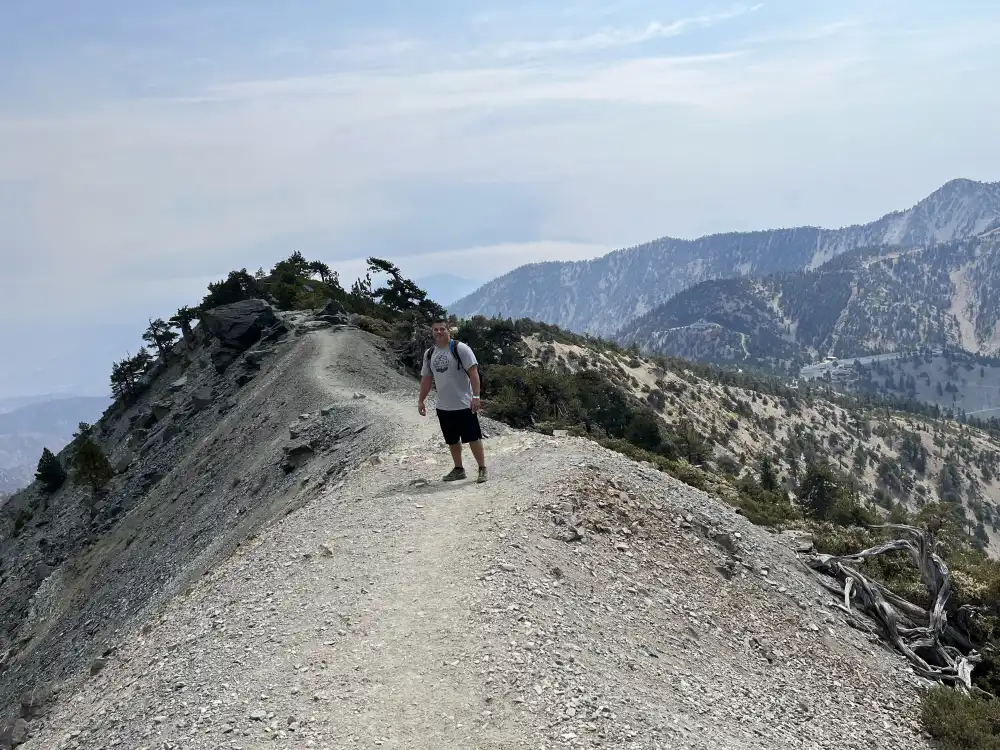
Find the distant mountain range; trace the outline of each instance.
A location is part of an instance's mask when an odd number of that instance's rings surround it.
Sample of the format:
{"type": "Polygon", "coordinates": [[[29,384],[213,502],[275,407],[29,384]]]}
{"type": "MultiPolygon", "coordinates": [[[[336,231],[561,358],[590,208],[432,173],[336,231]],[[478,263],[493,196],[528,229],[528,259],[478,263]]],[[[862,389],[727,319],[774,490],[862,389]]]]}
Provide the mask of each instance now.
{"type": "Polygon", "coordinates": [[[30,483],[33,479],[36,466],[43,449],[48,446],[55,454],[68,443],[80,422],[94,423],[111,403],[110,399],[105,397],[44,396],[7,399],[0,402],[0,410],[16,405],[8,411],[0,412],[0,492],[12,492],[30,483]]]}
{"type": "MultiPolygon", "coordinates": [[[[492,281],[448,307],[456,316],[467,317],[477,314],[532,318],[581,333],[610,336],[659,307],[679,293],[704,281],[767,276],[775,273],[817,269],[846,252],[865,247],[911,248],[972,238],[1000,227],[1000,184],[958,179],[949,182],[908,210],[890,213],[869,224],[830,229],[810,227],[718,234],[692,240],[665,238],[586,261],[550,262],[524,265],[492,281]]],[[[728,347],[743,344],[720,331],[728,347]]]]}
{"type": "Polygon", "coordinates": [[[998,355],[1000,345],[1000,234],[991,233],[977,238],[905,250],[890,247],[866,248],[847,253],[812,271],[785,272],[764,277],[703,282],[679,294],[656,309],[630,322],[614,337],[622,344],[637,344],[642,350],[721,364],[752,364],[791,371],[808,362],[826,356],[850,359],[854,357],[919,348],[959,349],[982,355],[998,355]]]}

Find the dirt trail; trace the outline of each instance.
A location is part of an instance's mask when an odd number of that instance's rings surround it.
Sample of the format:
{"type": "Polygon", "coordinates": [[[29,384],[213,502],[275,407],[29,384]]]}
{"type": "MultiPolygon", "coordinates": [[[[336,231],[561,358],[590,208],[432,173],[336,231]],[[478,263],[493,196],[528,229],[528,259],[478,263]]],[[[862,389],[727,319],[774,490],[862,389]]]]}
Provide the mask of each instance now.
{"type": "MultiPolygon", "coordinates": [[[[319,331],[312,375],[330,392],[331,402],[362,409],[387,437],[382,453],[258,535],[122,647],[105,669],[63,697],[26,746],[27,750],[110,747],[159,749],[387,747],[416,750],[601,747],[725,749],[927,747],[915,730],[917,694],[906,665],[844,625],[781,544],[702,493],[581,439],[555,439],[490,426],[486,452],[492,478],[485,484],[439,482],[449,467],[435,419],[416,414],[416,384],[382,365],[365,334],[319,331]],[[726,528],[745,565],[699,531],[701,527],[726,528]],[[604,519],[572,543],[574,523],[585,517],[604,519]]],[[[318,459],[301,469],[304,486],[325,472],[318,459]]]]}

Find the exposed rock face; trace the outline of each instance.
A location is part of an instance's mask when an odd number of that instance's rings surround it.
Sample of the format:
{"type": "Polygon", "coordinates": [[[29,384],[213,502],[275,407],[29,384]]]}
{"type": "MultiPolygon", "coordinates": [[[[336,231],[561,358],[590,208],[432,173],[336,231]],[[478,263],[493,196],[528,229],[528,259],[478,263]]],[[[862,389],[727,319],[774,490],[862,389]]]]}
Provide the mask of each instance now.
{"type": "Polygon", "coordinates": [[[345,308],[338,302],[330,300],[321,311],[318,317],[322,320],[327,321],[336,325],[350,325],[350,317],[345,308]]]}
{"type": "Polygon", "coordinates": [[[297,442],[284,448],[285,457],[281,468],[287,473],[292,472],[307,462],[314,454],[314,450],[308,443],[302,442],[297,442]]]}
{"type": "MultiPolygon", "coordinates": [[[[200,337],[188,356],[158,363],[133,402],[116,401],[95,424],[93,433],[116,471],[106,488],[96,495],[68,481],[55,493],[44,495],[36,484],[0,503],[0,750],[7,750],[27,734],[29,747],[49,721],[48,685],[61,692],[64,678],[78,670],[83,674],[119,640],[121,624],[157,597],[166,596],[205,555],[222,555],[245,534],[240,525],[250,507],[264,520],[274,512],[268,504],[286,476],[278,466],[283,457],[279,447],[265,461],[277,429],[302,413],[317,410],[328,397],[308,380],[299,377],[296,361],[310,350],[307,344],[290,352],[285,339],[290,330],[266,304],[236,305],[241,314],[212,311],[219,322],[212,337],[200,337]],[[294,376],[280,378],[260,392],[237,391],[241,373],[220,373],[211,366],[210,346],[244,347],[265,331],[272,344],[257,357],[257,373],[261,362],[294,376]],[[252,496],[219,476],[232,470],[254,488],[252,496]],[[224,414],[243,409],[243,417],[223,423],[224,414]],[[131,515],[136,525],[122,523],[131,515]]],[[[69,446],[56,454],[65,467],[69,465],[69,446]]],[[[245,350],[227,349],[235,359],[245,350]]]]}
{"type": "Polygon", "coordinates": [[[202,386],[194,391],[191,396],[192,404],[196,410],[200,410],[210,406],[215,399],[215,394],[214,389],[209,386],[202,386]]]}
{"type": "Polygon", "coordinates": [[[203,317],[203,324],[207,332],[218,341],[212,352],[212,361],[218,373],[223,373],[237,357],[260,339],[264,333],[279,322],[272,307],[262,300],[252,299],[216,308],[206,312],[203,317]]]}

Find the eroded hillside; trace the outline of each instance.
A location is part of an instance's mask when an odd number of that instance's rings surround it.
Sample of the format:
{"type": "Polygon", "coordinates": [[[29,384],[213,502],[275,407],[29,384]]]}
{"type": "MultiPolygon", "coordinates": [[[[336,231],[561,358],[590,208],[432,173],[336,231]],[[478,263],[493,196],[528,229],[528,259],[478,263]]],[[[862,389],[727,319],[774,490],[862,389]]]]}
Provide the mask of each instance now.
{"type": "Polygon", "coordinates": [[[995,232],[954,243],[901,248],[884,246],[857,249],[840,256],[814,270],[737,279],[707,281],[690,288],[624,326],[614,337],[625,345],[637,344],[643,351],[696,359],[712,363],[767,367],[794,375],[802,365],[831,354],[843,359],[893,352],[951,348],[984,355],[995,355],[1000,345],[1000,302],[1000,235],[995,232]]]}
{"type": "MultiPolygon", "coordinates": [[[[655,748],[928,747],[919,722],[926,685],[900,656],[882,646],[860,599],[830,594],[797,553],[846,553],[884,541],[870,525],[885,515],[933,529],[954,576],[947,612],[956,619],[945,637],[976,668],[967,687],[996,694],[999,567],[969,546],[977,531],[959,518],[977,510],[969,489],[993,491],[977,456],[992,452],[990,437],[954,425],[823,398],[677,361],[650,362],[603,342],[574,337],[530,321],[457,320],[456,335],[473,346],[482,363],[489,483],[440,483],[449,466],[435,420],[416,414],[416,372],[439,308],[389,263],[370,259],[390,279],[379,288],[367,280],[344,293],[330,269],[293,255],[268,275],[237,272],[211,287],[198,311],[182,308],[175,319],[181,339],[154,320],[147,334],[158,350],[113,364],[116,404],[94,425],[83,425],[69,446],[46,464],[42,479],[0,508],[1,748],[77,750],[94,747],[241,748],[376,745],[413,748],[638,746],[655,748]],[[849,481],[849,459],[884,485],[875,489],[849,481]],[[917,486],[938,491],[943,502],[910,503],[917,486]],[[906,460],[896,491],[881,467],[906,460]]],[[[895,562],[868,572],[915,601],[903,625],[917,625],[927,594],[913,570],[895,562]]]]}
{"type": "Polygon", "coordinates": [[[896,508],[913,514],[927,504],[945,501],[961,506],[970,533],[994,550],[1000,537],[1000,440],[995,436],[952,420],[879,408],[864,408],[859,401],[824,399],[819,391],[809,397],[805,391],[768,384],[749,378],[745,387],[720,383],[719,374],[678,360],[651,360],[612,347],[599,350],[567,341],[541,341],[537,335],[526,339],[535,361],[570,371],[595,368],[649,406],[670,424],[689,424],[698,435],[697,453],[682,456],[712,469],[706,480],[739,505],[736,489],[742,476],[759,477],[761,461],[768,458],[776,475],[793,491],[795,483],[788,479],[801,476],[807,464],[822,458],[857,481],[857,490],[874,511],[888,519],[896,508]]]}
{"type": "MultiPolygon", "coordinates": [[[[317,330],[293,339],[238,396],[233,411],[191,447],[233,443],[225,456],[198,455],[211,476],[201,503],[212,503],[216,535],[235,540],[217,498],[270,509],[255,535],[214,566],[182,565],[174,571],[188,584],[162,608],[116,612],[115,627],[92,641],[108,650],[101,661],[66,672],[58,694],[33,715],[25,748],[154,747],[336,747],[363,744],[400,748],[527,747],[775,748],[789,746],[926,748],[917,725],[919,691],[910,669],[850,628],[783,539],[753,525],[710,496],[583,438],[553,438],[487,423],[490,482],[440,484],[447,467],[434,421],[416,415],[414,381],[395,372],[376,337],[349,327],[317,330]],[[368,435],[363,445],[317,452],[285,475],[278,465],[290,422],[299,435],[368,435]],[[222,432],[236,413],[246,425],[274,423],[256,434],[222,432]],[[353,451],[352,467],[340,476],[341,455],[353,451]]],[[[165,518],[146,518],[153,506],[180,506],[168,495],[135,509],[122,524],[146,556],[157,560],[165,550],[149,547],[149,533],[165,536],[165,518]]],[[[129,536],[115,533],[121,562],[129,536]]]]}

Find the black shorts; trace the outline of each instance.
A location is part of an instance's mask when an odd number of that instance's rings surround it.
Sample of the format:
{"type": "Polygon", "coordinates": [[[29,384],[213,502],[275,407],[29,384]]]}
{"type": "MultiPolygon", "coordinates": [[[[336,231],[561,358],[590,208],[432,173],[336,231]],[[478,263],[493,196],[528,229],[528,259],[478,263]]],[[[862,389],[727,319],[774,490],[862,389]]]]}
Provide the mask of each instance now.
{"type": "Polygon", "coordinates": [[[436,409],[445,443],[449,445],[474,442],[482,439],[482,433],[477,414],[467,408],[460,410],[446,410],[436,409]]]}

